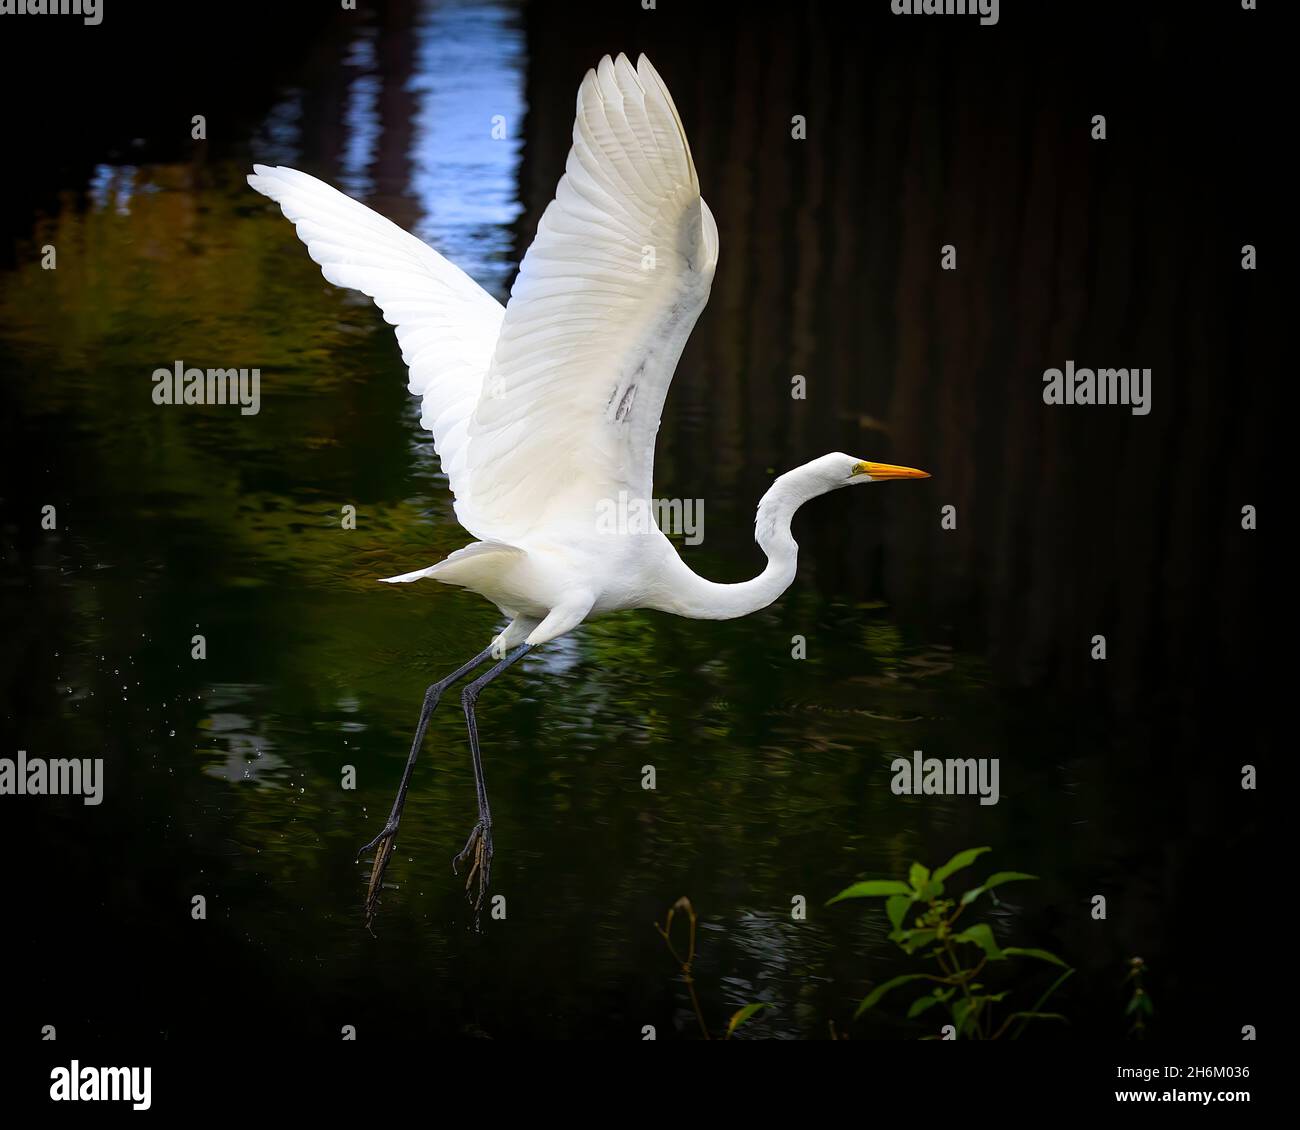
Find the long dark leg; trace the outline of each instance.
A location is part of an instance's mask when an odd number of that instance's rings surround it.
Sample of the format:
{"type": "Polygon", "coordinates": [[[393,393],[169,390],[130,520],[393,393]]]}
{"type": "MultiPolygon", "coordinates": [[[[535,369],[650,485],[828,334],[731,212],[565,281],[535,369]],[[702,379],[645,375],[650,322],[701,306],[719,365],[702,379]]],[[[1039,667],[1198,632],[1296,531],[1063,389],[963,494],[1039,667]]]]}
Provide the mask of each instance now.
{"type": "Polygon", "coordinates": [[[383,876],[394,849],[395,839],[413,771],[424,737],[429,720],[444,690],[493,656],[493,649],[489,647],[452,673],[427,688],[411,749],[391,812],[381,832],[358,851],[358,857],[373,848],[377,848],[365,903],[365,911],[367,926],[373,920],[383,876]]]}
{"type": "Polygon", "coordinates": [[[462,701],[465,713],[475,776],[478,805],[478,820],[465,846],[453,861],[453,869],[459,874],[458,865],[473,857],[473,865],[466,877],[467,892],[475,875],[478,875],[478,890],[474,905],[476,918],[488,889],[493,851],[491,815],[485,784],[475,713],[477,699],[484,687],[531,650],[532,645],[524,644],[466,686],[462,693],[462,701]]]}

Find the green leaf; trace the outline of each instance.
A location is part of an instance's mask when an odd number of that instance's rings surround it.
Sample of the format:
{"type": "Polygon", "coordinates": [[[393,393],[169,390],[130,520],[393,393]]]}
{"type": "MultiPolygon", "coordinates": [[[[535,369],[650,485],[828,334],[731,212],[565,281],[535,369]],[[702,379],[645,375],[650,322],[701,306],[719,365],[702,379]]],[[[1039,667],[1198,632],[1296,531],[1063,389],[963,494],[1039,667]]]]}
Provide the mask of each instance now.
{"type": "Polygon", "coordinates": [[[936,870],[933,874],[933,878],[940,881],[944,880],[957,871],[969,866],[982,854],[991,850],[988,846],[966,850],[956,854],[945,864],[936,870]]]}
{"type": "Polygon", "coordinates": [[[984,951],[988,958],[996,960],[1002,958],[1002,953],[997,944],[991,929],[987,924],[980,923],[970,927],[960,933],[953,935],[953,941],[969,943],[976,945],[984,951]]]}
{"type": "Polygon", "coordinates": [[[897,930],[891,933],[890,939],[894,941],[910,955],[914,953],[921,947],[933,941],[937,935],[937,930],[933,928],[920,928],[905,930],[897,930]]]}
{"type": "Polygon", "coordinates": [[[912,891],[908,885],[898,880],[869,880],[856,883],[845,889],[830,899],[826,905],[830,905],[839,901],[852,898],[883,897],[900,894],[911,895],[912,891]]]}
{"type": "Polygon", "coordinates": [[[1013,871],[1004,871],[995,873],[985,880],[984,887],[989,889],[1010,881],[1035,880],[1039,877],[1032,874],[1013,871]]]}
{"type": "Polygon", "coordinates": [[[1007,871],[993,874],[980,886],[969,890],[963,895],[961,902],[963,906],[971,903],[981,894],[1007,882],[1026,880],[1036,880],[1037,876],[1025,873],[1007,871]]]}
{"type": "Polygon", "coordinates": [[[1131,999],[1125,1011],[1126,1015],[1130,1015],[1136,1011],[1142,1012],[1149,1016],[1154,1014],[1154,1008],[1150,996],[1143,991],[1137,991],[1131,999]]]}
{"type": "Polygon", "coordinates": [[[725,1038],[729,1039],[735,1030],[759,1011],[768,1005],[764,1002],[746,1004],[732,1016],[727,1027],[725,1038]]]}
{"type": "Polygon", "coordinates": [[[978,999],[971,999],[963,998],[953,1002],[952,1013],[956,1026],[958,1035],[960,1035],[967,1029],[973,1030],[979,1011],[978,999]]]}
{"type": "Polygon", "coordinates": [[[861,1003],[855,1013],[855,1019],[863,1013],[876,1005],[885,994],[898,986],[912,981],[928,979],[925,974],[906,974],[894,978],[876,987],[861,1003]]]}
{"type": "Polygon", "coordinates": [[[896,929],[900,929],[908,911],[915,899],[910,895],[891,895],[887,900],[885,909],[892,926],[896,929]]]}
{"type": "Polygon", "coordinates": [[[941,1003],[938,997],[934,995],[929,995],[917,999],[910,1007],[907,1014],[907,1019],[913,1019],[923,1013],[928,1009],[933,1006],[941,1003]]]}
{"type": "Polygon", "coordinates": [[[1063,968],[1070,968],[1067,963],[1057,956],[1046,950],[1035,948],[1008,947],[1002,950],[1003,954],[1009,956],[1022,956],[1031,957],[1054,964],[1063,968]]]}
{"type": "Polygon", "coordinates": [[[909,871],[909,881],[913,889],[919,892],[924,889],[930,878],[930,870],[919,862],[913,862],[909,871]]]}

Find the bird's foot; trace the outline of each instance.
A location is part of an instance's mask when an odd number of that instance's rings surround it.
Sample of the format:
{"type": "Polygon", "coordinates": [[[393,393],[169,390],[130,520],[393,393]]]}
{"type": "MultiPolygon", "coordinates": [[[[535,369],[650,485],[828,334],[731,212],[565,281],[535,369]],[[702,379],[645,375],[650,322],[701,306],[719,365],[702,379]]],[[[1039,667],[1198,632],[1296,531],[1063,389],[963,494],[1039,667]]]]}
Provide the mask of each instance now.
{"type": "Polygon", "coordinates": [[[366,927],[371,928],[377,910],[379,893],[382,886],[382,880],[395,846],[395,837],[399,824],[399,818],[392,815],[378,835],[358,851],[358,857],[375,848],[375,855],[364,907],[366,927]]]}
{"type": "Polygon", "coordinates": [[[476,921],[489,887],[493,848],[491,821],[480,817],[471,833],[463,849],[452,861],[454,874],[460,875],[460,866],[472,859],[472,864],[466,876],[466,895],[476,875],[478,879],[476,896],[473,901],[476,921]]]}
{"type": "Polygon", "coordinates": [[[382,840],[394,838],[399,826],[399,820],[391,816],[379,834],[357,851],[358,858],[377,846],[382,840]]]}

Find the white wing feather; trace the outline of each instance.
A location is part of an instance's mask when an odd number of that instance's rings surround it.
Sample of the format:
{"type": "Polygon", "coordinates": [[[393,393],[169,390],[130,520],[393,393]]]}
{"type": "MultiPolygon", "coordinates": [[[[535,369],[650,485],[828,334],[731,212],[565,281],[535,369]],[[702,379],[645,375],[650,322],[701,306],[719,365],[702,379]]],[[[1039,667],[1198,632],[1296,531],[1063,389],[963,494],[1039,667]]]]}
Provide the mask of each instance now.
{"type": "Polygon", "coordinates": [[[630,498],[650,498],[654,447],[665,397],[682,349],[709,294],[718,248],[717,228],[703,199],[683,128],[666,86],[643,55],[635,69],[622,54],[588,72],[579,92],[572,148],[554,200],[545,211],[504,310],[469,277],[427,245],[355,200],[301,171],[257,165],[248,183],[278,203],[329,282],[372,296],[396,332],[410,375],[410,392],[422,397],[422,424],[431,431],[453,492],[459,522],[476,537],[503,543],[542,526],[593,522],[599,503],[626,490],[630,498]]]}
{"type": "MultiPolygon", "coordinates": [[[[364,205],[311,176],[291,168],[256,165],[247,183],[279,204],[329,283],[360,291],[373,298],[395,330],[409,374],[409,390],[422,398],[421,424],[431,431],[453,492],[462,497],[466,490],[465,463],[468,422],[480,395],[504,316],[504,308],[463,272],[430,247],[364,205]]],[[[470,532],[485,537],[458,507],[458,517],[470,532]]]]}
{"type": "Polygon", "coordinates": [[[643,55],[635,69],[622,54],[587,73],[578,96],[573,145],[554,200],[546,209],[513,287],[487,377],[469,425],[464,468],[465,492],[457,481],[457,512],[463,524],[483,536],[511,542],[535,529],[594,522],[599,502],[626,490],[632,499],[651,496],[654,442],[665,397],[684,343],[707,300],[717,256],[717,228],[703,200],[681,121],[664,84],[643,55]]]}

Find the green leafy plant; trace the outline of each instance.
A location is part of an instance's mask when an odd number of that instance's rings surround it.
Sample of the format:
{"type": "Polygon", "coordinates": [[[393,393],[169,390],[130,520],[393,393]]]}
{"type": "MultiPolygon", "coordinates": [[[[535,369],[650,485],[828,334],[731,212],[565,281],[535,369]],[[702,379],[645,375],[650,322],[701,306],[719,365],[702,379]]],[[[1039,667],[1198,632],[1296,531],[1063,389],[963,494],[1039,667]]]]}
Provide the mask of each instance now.
{"type": "Polygon", "coordinates": [[[892,929],[888,937],[910,956],[919,955],[932,961],[937,972],[906,973],[876,986],[860,1003],[854,1019],[877,1006],[886,995],[903,985],[924,982],[928,991],[913,1001],[906,1014],[909,1021],[938,1007],[948,1014],[957,1038],[982,1039],[1017,1038],[1031,1020],[1067,1020],[1062,1014],[1042,1011],[1046,1002],[1075,971],[1061,958],[1042,948],[1000,947],[988,923],[957,924],[962,915],[984,895],[996,903],[995,889],[1007,883],[1037,879],[1034,875],[1011,871],[996,872],[957,898],[946,895],[947,882],[954,874],[972,865],[989,847],[965,849],[933,872],[918,862],[912,863],[907,880],[871,880],[855,883],[828,900],[827,906],[848,899],[881,898],[892,929]],[[982,980],[990,964],[1008,962],[1013,958],[1027,958],[1057,966],[1063,971],[1030,1009],[1011,1011],[998,1020],[1011,990],[992,992],[982,980]]]}
{"type": "Polygon", "coordinates": [[[1129,962],[1129,970],[1125,978],[1125,983],[1131,983],[1133,987],[1131,996],[1125,1011],[1126,1016],[1133,1017],[1133,1022],[1129,1030],[1129,1035],[1138,1040],[1145,1038],[1147,1022],[1154,1014],[1154,1005],[1143,983],[1143,977],[1146,971],[1145,963],[1142,958],[1134,956],[1129,962]]]}
{"type": "MultiPolygon", "coordinates": [[[[683,895],[668,911],[663,925],[655,924],[655,928],[664,940],[670,953],[679,964],[682,976],[687,987],[703,1040],[713,1039],[704,1017],[696,991],[692,968],[696,951],[697,917],[689,899],[683,895]],[[685,954],[679,952],[673,941],[672,930],[674,918],[680,910],[687,918],[687,942],[685,954]]],[[[729,1040],[737,1029],[759,1011],[767,1006],[765,1002],[748,1003],[731,1016],[722,1039],[729,1040]]]]}

